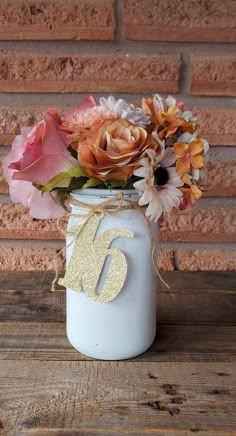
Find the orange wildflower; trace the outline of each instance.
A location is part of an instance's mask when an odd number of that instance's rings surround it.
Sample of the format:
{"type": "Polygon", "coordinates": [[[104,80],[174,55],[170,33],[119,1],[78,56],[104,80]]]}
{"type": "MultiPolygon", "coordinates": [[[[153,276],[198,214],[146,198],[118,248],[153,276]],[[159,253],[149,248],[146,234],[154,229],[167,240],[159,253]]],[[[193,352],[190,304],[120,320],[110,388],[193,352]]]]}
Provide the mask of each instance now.
{"type": "Polygon", "coordinates": [[[181,125],[186,124],[185,120],[177,117],[180,111],[177,105],[172,105],[168,107],[167,111],[164,110],[164,106],[158,98],[142,98],[142,109],[145,110],[148,115],[151,116],[153,129],[158,129],[159,127],[163,127],[158,132],[158,136],[162,139],[166,137],[167,138],[175,133],[176,131],[181,125]]]}
{"type": "Polygon", "coordinates": [[[164,136],[167,138],[175,133],[179,126],[180,127],[184,122],[185,124],[185,120],[180,118],[176,118],[179,112],[179,108],[175,105],[172,106],[168,107],[168,108],[167,112],[163,111],[158,111],[157,114],[157,119],[158,123],[160,126],[164,126],[163,130],[158,133],[162,140],[164,136]]]}
{"type": "Polygon", "coordinates": [[[189,194],[190,200],[192,204],[194,204],[196,200],[200,199],[202,196],[202,192],[197,186],[193,184],[189,178],[185,175],[184,174],[181,178],[181,182],[182,181],[184,185],[188,185],[188,187],[183,187],[179,188],[183,193],[184,194],[189,194]]]}
{"type": "Polygon", "coordinates": [[[178,143],[174,144],[176,159],[177,157],[176,167],[176,171],[180,174],[188,173],[191,167],[199,169],[204,166],[203,154],[204,148],[203,139],[192,140],[188,145],[188,143],[178,143]]]}

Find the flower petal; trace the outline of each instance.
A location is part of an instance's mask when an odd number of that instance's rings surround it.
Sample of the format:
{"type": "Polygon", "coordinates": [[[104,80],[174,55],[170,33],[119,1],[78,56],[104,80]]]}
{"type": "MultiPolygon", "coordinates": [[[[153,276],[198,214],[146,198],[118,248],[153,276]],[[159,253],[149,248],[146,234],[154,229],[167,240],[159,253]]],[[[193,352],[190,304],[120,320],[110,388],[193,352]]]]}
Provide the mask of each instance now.
{"type": "Polygon", "coordinates": [[[48,181],[61,172],[69,171],[69,169],[79,165],[78,161],[72,157],[68,158],[62,156],[54,155],[47,155],[49,156],[44,156],[26,168],[20,171],[15,171],[12,177],[14,181],[15,180],[21,180],[28,181],[42,185],[46,185],[48,181]]]}
{"type": "Polygon", "coordinates": [[[192,167],[195,168],[202,168],[204,165],[204,160],[202,155],[194,155],[196,156],[191,156],[190,160],[191,162],[192,167]]]}
{"type": "Polygon", "coordinates": [[[62,117],[64,122],[65,121],[72,123],[75,122],[77,118],[77,114],[85,111],[98,105],[96,100],[95,97],[94,97],[90,95],[90,96],[85,97],[79,104],[77,107],[69,111],[62,117]]]}
{"type": "Polygon", "coordinates": [[[175,145],[174,143],[175,154],[177,158],[181,158],[184,157],[189,148],[189,145],[185,143],[176,143],[175,145]]]}
{"type": "Polygon", "coordinates": [[[150,168],[148,167],[140,167],[136,169],[133,174],[136,176],[144,178],[147,178],[152,177],[152,172],[150,168]]]}
{"type": "Polygon", "coordinates": [[[178,174],[181,174],[188,173],[190,169],[190,159],[179,159],[178,161],[177,159],[176,166],[176,170],[178,174]]]}
{"type": "Polygon", "coordinates": [[[202,192],[196,185],[192,185],[192,186],[191,190],[193,195],[194,195],[194,199],[197,200],[201,198],[202,196],[202,192]]]}
{"type": "Polygon", "coordinates": [[[41,137],[42,143],[42,154],[45,155],[49,154],[54,155],[58,154],[64,156],[68,156],[68,152],[67,148],[69,141],[67,138],[67,133],[61,129],[61,120],[58,115],[57,111],[53,110],[54,109],[49,109],[44,116],[44,128],[42,138],[41,137]]]}
{"type": "Polygon", "coordinates": [[[192,140],[189,145],[189,151],[192,156],[199,154],[203,151],[204,147],[203,146],[203,141],[200,139],[195,139],[197,140],[192,140]]]}
{"type": "Polygon", "coordinates": [[[65,215],[65,210],[60,206],[58,197],[57,192],[47,193],[43,193],[32,186],[32,193],[30,199],[29,197],[28,206],[30,209],[30,214],[33,218],[42,219],[55,219],[65,215]]]}
{"type": "Polygon", "coordinates": [[[141,191],[145,191],[147,189],[146,180],[144,179],[142,180],[140,180],[134,183],[133,182],[133,186],[136,190],[141,191]]]}

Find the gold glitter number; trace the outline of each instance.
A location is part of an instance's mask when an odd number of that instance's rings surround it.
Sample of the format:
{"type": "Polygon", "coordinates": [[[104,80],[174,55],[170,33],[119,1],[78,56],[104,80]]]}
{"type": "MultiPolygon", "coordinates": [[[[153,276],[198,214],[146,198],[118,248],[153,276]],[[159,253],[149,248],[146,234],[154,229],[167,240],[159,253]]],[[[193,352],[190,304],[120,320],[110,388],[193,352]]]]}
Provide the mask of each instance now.
{"type": "Polygon", "coordinates": [[[78,292],[83,290],[89,297],[96,301],[103,302],[107,302],[113,300],[119,293],[123,287],[127,272],[127,263],[126,258],[122,251],[116,248],[109,248],[110,243],[117,237],[127,237],[132,238],[135,232],[122,228],[110,229],[96,237],[96,234],[102,215],[94,214],[83,228],[80,226],[75,227],[74,229],[78,235],[76,238],[72,255],[64,278],[59,280],[59,284],[78,292]],[[107,273],[105,279],[103,287],[100,293],[96,293],[97,287],[107,256],[111,256],[111,262],[107,273]]]}

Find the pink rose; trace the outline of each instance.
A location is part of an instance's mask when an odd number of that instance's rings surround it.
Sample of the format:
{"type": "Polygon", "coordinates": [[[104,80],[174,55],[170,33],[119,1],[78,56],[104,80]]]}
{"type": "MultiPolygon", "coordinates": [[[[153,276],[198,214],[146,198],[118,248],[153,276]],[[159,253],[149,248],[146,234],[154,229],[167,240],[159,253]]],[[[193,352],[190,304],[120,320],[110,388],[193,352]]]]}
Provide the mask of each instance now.
{"type": "MultiPolygon", "coordinates": [[[[71,156],[67,149],[67,133],[61,129],[61,121],[56,111],[52,109],[47,111],[42,122],[38,124],[33,128],[22,128],[22,134],[17,136],[12,145],[12,149],[3,161],[4,173],[9,185],[10,195],[14,202],[19,202],[30,208],[31,215],[35,218],[54,218],[64,215],[64,210],[56,201],[58,196],[57,192],[47,193],[43,193],[35,188],[32,183],[44,185],[52,178],[57,175],[79,165],[78,161],[71,156]]],[[[61,186],[68,186],[71,179],[67,179],[61,186]]]]}
{"type": "Polygon", "coordinates": [[[67,148],[68,144],[67,133],[61,129],[61,121],[56,110],[50,109],[45,113],[44,120],[36,125],[28,135],[26,140],[21,146],[21,152],[18,160],[10,163],[9,168],[16,170],[13,174],[12,178],[15,180],[21,180],[28,181],[42,185],[46,185],[50,179],[62,172],[66,172],[70,169],[79,165],[77,160],[72,157],[67,148]]]}
{"type": "Polygon", "coordinates": [[[86,97],[74,108],[69,111],[62,117],[64,121],[68,123],[75,124],[77,121],[78,115],[80,115],[89,109],[91,109],[98,106],[96,99],[92,96],[87,96],[89,97],[86,97]]]}
{"type": "Polygon", "coordinates": [[[104,120],[104,112],[102,107],[98,105],[96,99],[92,96],[88,96],[83,99],[77,106],[66,113],[62,116],[63,128],[66,131],[71,133],[71,140],[73,140],[81,134],[79,133],[86,131],[91,128],[96,126],[98,127],[104,120]]]}

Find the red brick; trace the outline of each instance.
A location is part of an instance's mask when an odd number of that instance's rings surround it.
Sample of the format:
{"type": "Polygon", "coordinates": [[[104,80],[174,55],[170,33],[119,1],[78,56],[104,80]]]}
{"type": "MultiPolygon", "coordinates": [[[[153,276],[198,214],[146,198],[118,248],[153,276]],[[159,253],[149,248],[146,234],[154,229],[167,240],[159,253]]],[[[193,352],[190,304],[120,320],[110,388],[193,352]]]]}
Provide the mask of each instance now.
{"type": "Polygon", "coordinates": [[[101,54],[97,55],[91,54],[89,56],[73,54],[42,54],[37,52],[33,53],[18,53],[11,51],[0,51],[0,91],[7,92],[66,92],[70,93],[77,92],[132,92],[136,93],[141,92],[178,92],[179,85],[178,85],[180,70],[180,59],[179,55],[163,54],[147,55],[133,54],[101,54]]]}
{"type": "Polygon", "coordinates": [[[3,203],[0,209],[0,238],[13,239],[43,239],[48,240],[61,239],[65,239],[61,232],[57,229],[56,220],[33,220],[30,216],[28,210],[19,204],[3,203]]]}
{"type": "Polygon", "coordinates": [[[54,260],[57,259],[57,265],[59,270],[65,270],[65,256],[62,254],[56,257],[58,251],[54,249],[48,248],[37,249],[29,247],[20,248],[16,247],[5,248],[3,247],[0,252],[0,271],[48,271],[55,270],[54,265],[54,260]]]}
{"type": "Polygon", "coordinates": [[[192,110],[195,116],[197,116],[201,126],[201,132],[202,136],[206,138],[211,145],[218,146],[226,145],[227,146],[236,146],[236,108],[211,108],[193,107],[192,110]]]}
{"type": "Polygon", "coordinates": [[[183,241],[202,242],[206,241],[213,242],[231,242],[236,241],[236,234],[235,230],[236,224],[236,209],[229,207],[200,207],[197,208],[188,209],[180,213],[174,213],[160,223],[160,228],[159,237],[160,241],[183,241]]]}
{"type": "Polygon", "coordinates": [[[234,96],[236,96],[236,54],[222,54],[194,53],[191,60],[192,65],[191,78],[191,86],[190,91],[192,95],[234,96]]]}
{"type": "MultiPolygon", "coordinates": [[[[54,264],[56,258],[58,269],[61,270],[65,270],[65,254],[63,253],[56,257],[59,250],[54,249],[50,248],[41,248],[41,249],[30,247],[12,247],[8,248],[2,247],[0,253],[0,271],[50,271],[55,269],[54,264]]],[[[170,271],[174,270],[173,263],[173,252],[168,251],[160,248],[158,255],[158,268],[161,270],[165,270],[170,271]]]]}
{"type": "MultiPolygon", "coordinates": [[[[1,145],[8,145],[12,144],[15,136],[20,133],[20,128],[24,126],[34,126],[38,122],[42,120],[44,112],[48,109],[48,107],[40,106],[22,106],[18,107],[14,106],[6,106],[0,106],[0,141],[1,145]]],[[[57,107],[59,113],[63,111],[61,107],[57,107]]]]}
{"type": "Polygon", "coordinates": [[[23,0],[19,1],[13,0],[1,0],[0,7],[0,39],[5,40],[78,40],[82,39],[103,40],[113,40],[115,28],[114,7],[114,0],[67,0],[66,2],[62,0],[52,0],[48,1],[44,0],[23,0]]]}
{"type": "Polygon", "coordinates": [[[163,1],[143,0],[124,0],[123,16],[124,26],[124,37],[128,39],[138,40],[177,41],[199,41],[232,42],[236,41],[236,29],[235,25],[236,19],[236,10],[232,6],[232,0],[227,0],[220,2],[216,0],[198,1],[193,3],[191,0],[169,0],[163,1]]]}
{"type": "MultiPolygon", "coordinates": [[[[0,253],[0,271],[54,271],[54,260],[58,252],[58,250],[52,248],[14,247],[2,247],[0,253]]],[[[236,254],[235,250],[221,249],[200,249],[194,250],[185,248],[177,250],[178,256],[178,262],[179,270],[186,271],[202,271],[206,270],[213,271],[220,270],[224,271],[236,269],[236,254]]],[[[173,271],[174,269],[173,263],[174,253],[163,249],[159,250],[158,265],[159,270],[173,271]]],[[[62,253],[57,259],[58,270],[65,271],[65,255],[62,253]]]]}
{"type": "Polygon", "coordinates": [[[178,252],[178,261],[179,269],[183,271],[205,271],[213,271],[220,270],[224,271],[231,270],[236,270],[236,250],[224,249],[199,249],[195,250],[179,249],[178,252]]]}
{"type": "Polygon", "coordinates": [[[236,160],[231,162],[223,162],[219,161],[215,162],[208,162],[206,168],[206,185],[203,190],[206,190],[205,195],[210,196],[236,196],[236,160]]]}
{"type": "Polygon", "coordinates": [[[173,271],[174,269],[174,253],[173,251],[169,251],[163,248],[160,248],[158,252],[158,269],[160,270],[173,271]]]}
{"type": "MultiPolygon", "coordinates": [[[[236,213],[233,207],[203,207],[199,209],[195,208],[179,213],[173,214],[160,223],[159,241],[173,241],[226,242],[236,241],[236,234],[235,230],[236,220],[236,213]]],[[[58,239],[63,240],[65,236],[57,229],[56,220],[32,220],[28,212],[23,206],[9,203],[1,204],[0,213],[0,238],[11,239],[37,239],[54,240],[58,239]]]]}

